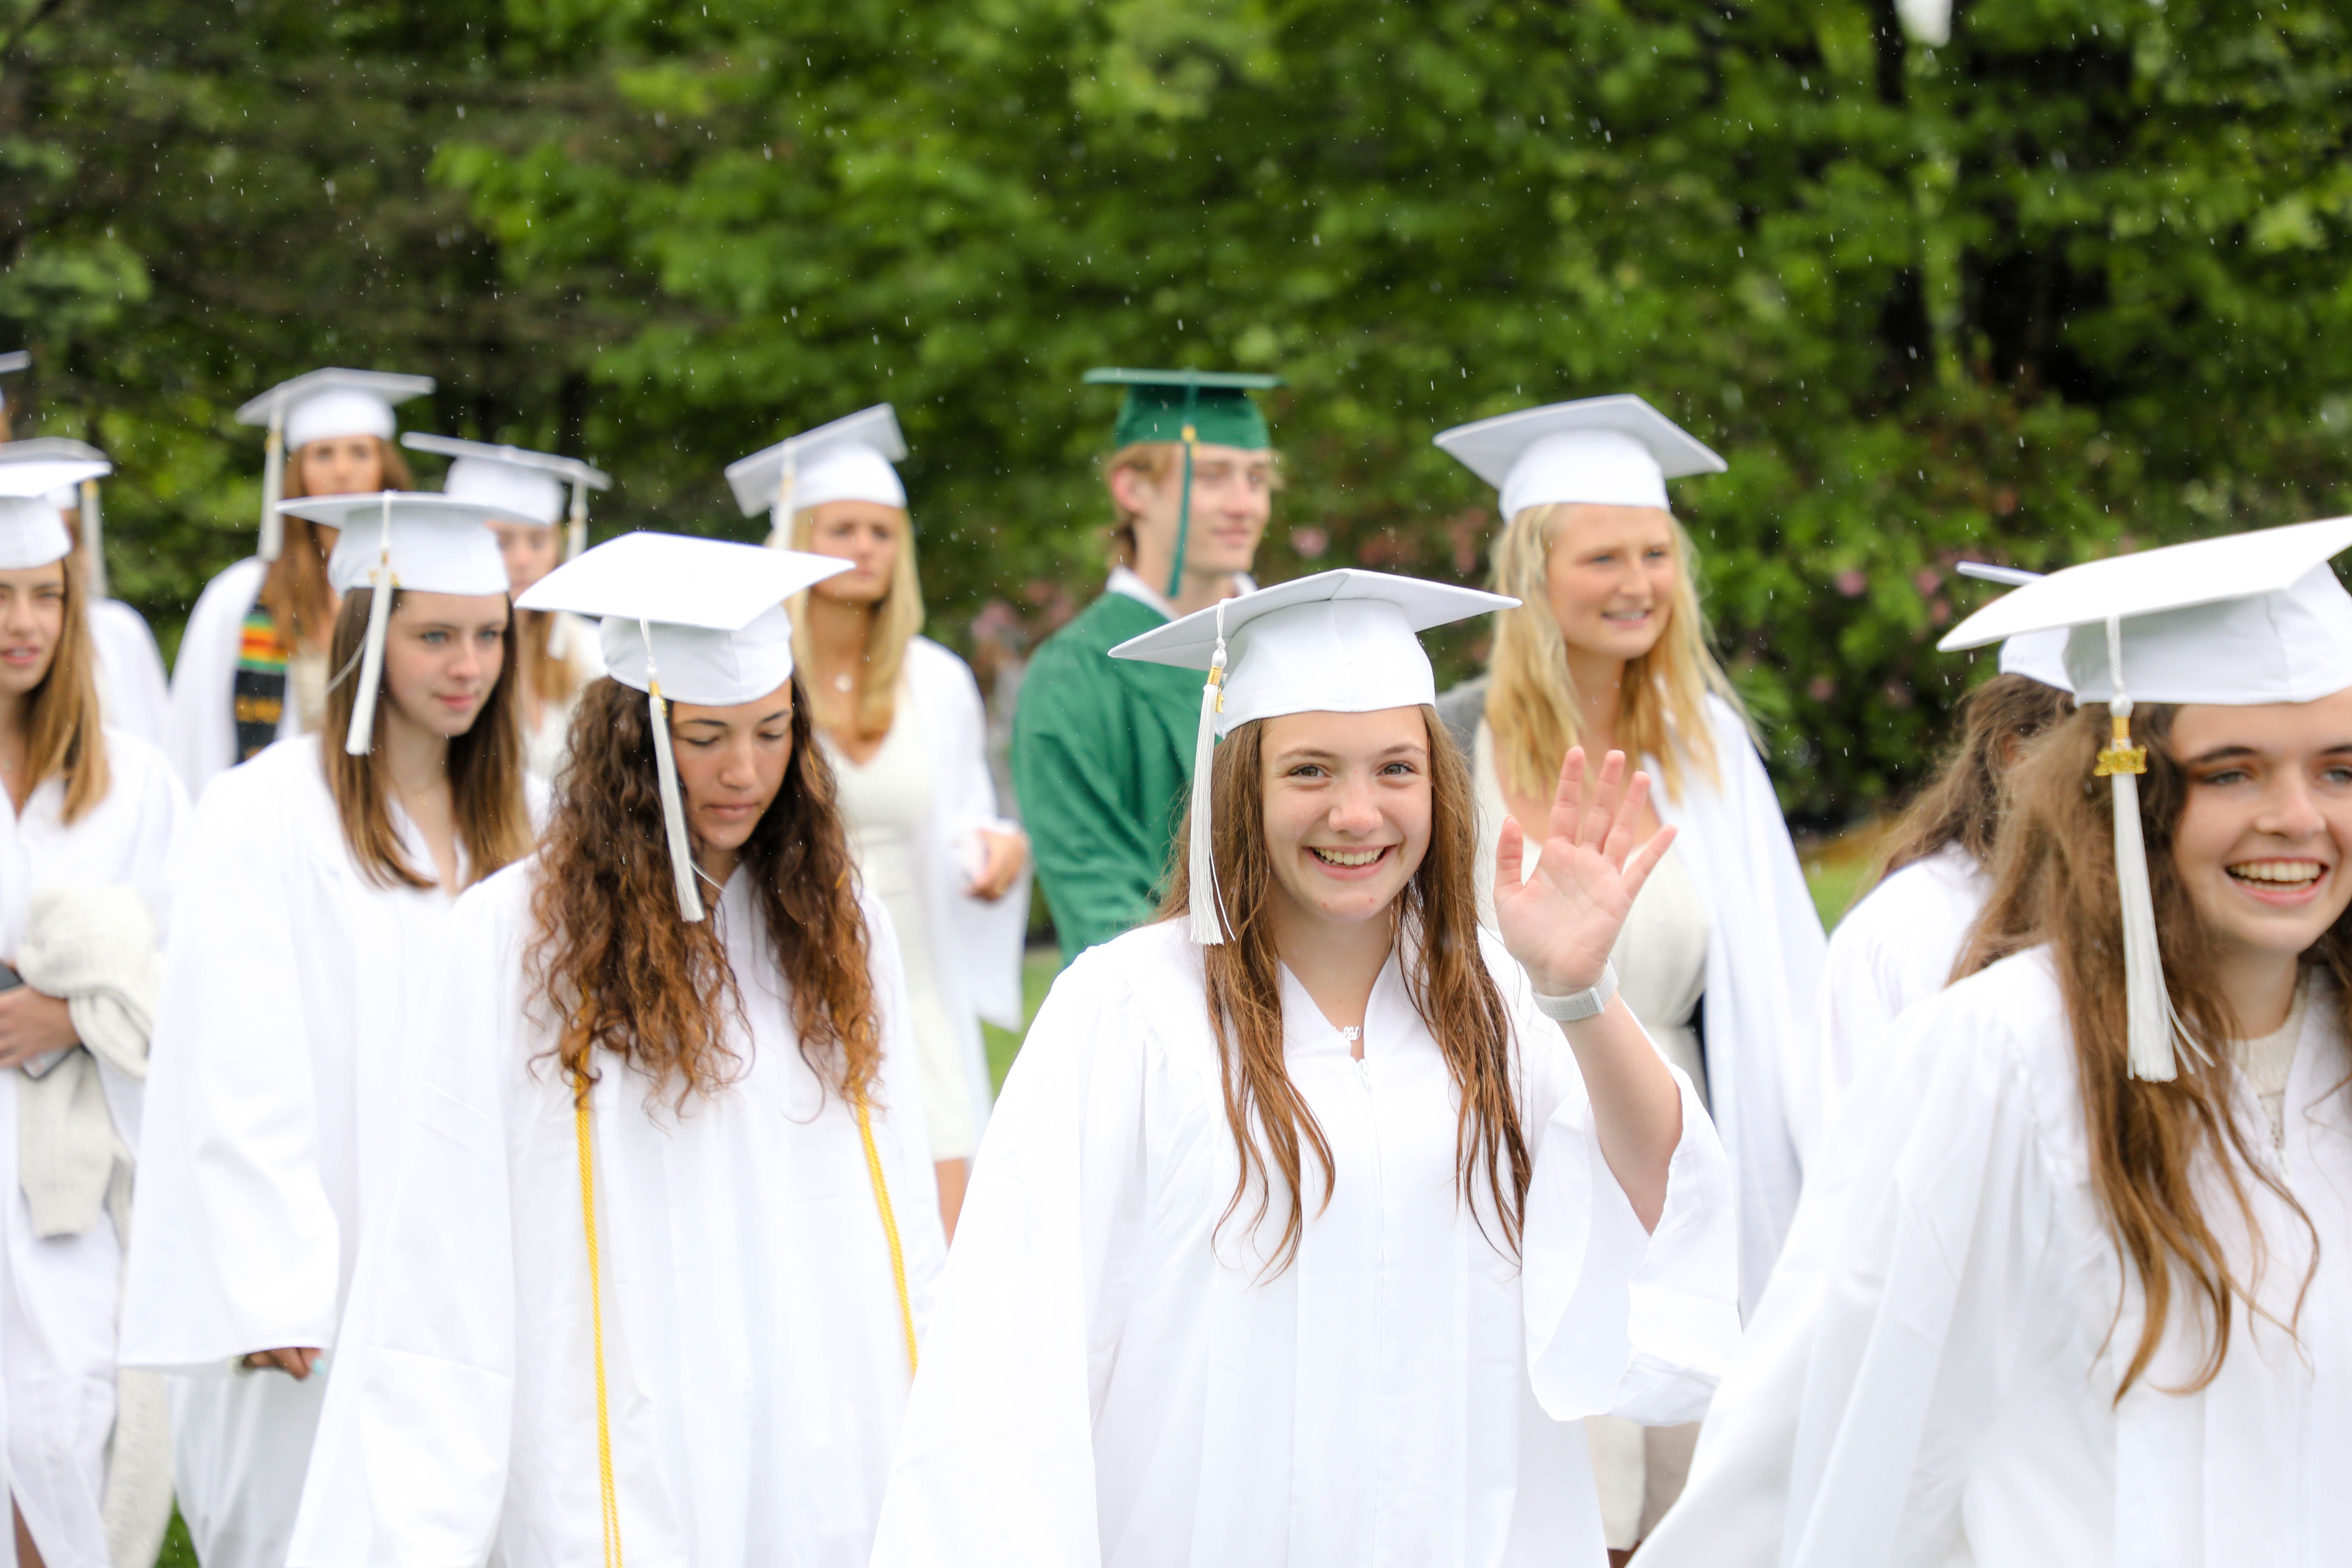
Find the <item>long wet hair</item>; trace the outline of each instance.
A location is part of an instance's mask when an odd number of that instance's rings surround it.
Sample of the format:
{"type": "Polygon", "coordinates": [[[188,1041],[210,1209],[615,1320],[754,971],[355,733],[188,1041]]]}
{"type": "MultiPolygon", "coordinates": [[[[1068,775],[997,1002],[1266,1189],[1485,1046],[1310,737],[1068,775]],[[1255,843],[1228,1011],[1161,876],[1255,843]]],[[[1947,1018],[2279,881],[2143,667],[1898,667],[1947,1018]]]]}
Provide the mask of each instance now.
{"type": "MultiPolygon", "coordinates": [[[[2180,1051],[2176,1079],[2154,1082],[2131,1077],[2110,784],[2094,777],[2095,758],[2112,732],[2105,704],[2093,704],[2050,729],[2014,767],[2009,789],[2013,819],[1993,858],[1994,890],[1959,963],[1962,975],[2035,944],[2048,943],[2067,1012],[2088,1142],[2090,1182],[2106,1228],[2145,1297],[2143,1328],[2116,1395],[2119,1401],[2154,1361],[2179,1296],[2203,1323],[2204,1360],[2180,1393],[2204,1388],[2221,1372],[2239,1304],[2259,1313],[2254,1293],[2265,1250],[2252,1205],[2253,1184],[2267,1187],[2299,1217],[2303,1208],[2257,1156],[2233,1110],[2232,1042],[2244,1035],[2216,980],[2215,944],[2172,858],[2173,843],[2189,798],[2189,779],[2168,745],[2178,706],[2143,706],[2133,720],[2136,739],[2147,749],[2147,770],[2139,781],[2142,826],[2166,981],[2185,1032],[2203,1055],[2180,1051]],[[2200,1172],[2216,1171],[2246,1228],[2253,1251],[2243,1277],[2200,1204],[2200,1172]]],[[[2339,1029],[2352,1031],[2352,910],[2304,955],[2305,963],[2331,976],[2339,1029]]]]}
{"type": "MultiPolygon", "coordinates": [[[[1276,1182],[1287,1194],[1287,1211],[1268,1269],[1276,1274],[1294,1261],[1305,1230],[1304,1167],[1309,1156],[1319,1169],[1326,1207],[1338,1180],[1332,1152],[1311,1110],[1287,1076],[1279,973],[1269,910],[1275,883],[1264,818],[1264,720],[1237,725],[1213,752],[1213,857],[1232,937],[1202,950],[1208,1015],[1217,1046],[1226,1117],[1242,1164],[1220,1227],[1257,1194],[1248,1224],[1254,1231],[1271,1211],[1276,1182]]],[[[1423,706],[1431,762],[1432,829],[1427,853],[1393,905],[1408,994],[1439,1046],[1457,1090],[1457,1188],[1484,1230],[1492,1215],[1504,1251],[1517,1255],[1531,1169],[1530,1149],[1519,1120],[1509,1013],[1480,952],[1475,900],[1475,816],[1469,768],[1433,709],[1423,706]]],[[[1182,921],[1189,907],[1188,829],[1176,833],[1171,884],[1158,918],[1182,921]]]]}
{"type": "MultiPolygon", "coordinates": [[[[336,598],[327,573],[331,530],[304,518],[284,515],[279,557],[268,564],[256,601],[271,617],[276,633],[289,652],[316,653],[327,645],[337,621],[336,598]]],[[[382,467],[381,484],[383,489],[405,490],[412,487],[412,477],[400,449],[380,437],[370,437],[382,467]]],[[[302,479],[301,447],[289,453],[283,477],[283,499],[290,500],[310,495],[302,479]]]]}
{"type": "MultiPolygon", "coordinates": [[[[1496,765],[1507,789],[1548,799],[1567,751],[1580,742],[1578,696],[1569,665],[1567,643],[1549,603],[1550,554],[1576,503],[1548,503],[1524,508],[1507,524],[1492,551],[1491,587],[1522,601],[1517,607],[1497,612],[1486,712],[1496,736],[1496,765]]],[[[1680,799],[1686,766],[1712,784],[1720,784],[1719,762],[1705,703],[1711,693],[1745,718],[1745,710],[1709,644],[1695,578],[1695,547],[1681,521],[1670,519],[1676,575],[1658,639],[1649,652],[1624,664],[1614,744],[1631,759],[1654,759],[1668,799],[1680,799]]]]}
{"type": "Polygon", "coordinates": [[[1881,868],[1872,886],[1901,868],[1956,844],[1980,866],[1990,863],[2004,813],[2003,781],[2021,746],[2074,711],[2072,695],[2020,674],[1999,674],[1964,696],[1956,712],[1958,734],[1935,771],[1889,833],[1881,868]]]}
{"type": "MultiPolygon", "coordinates": [[[[329,688],[324,720],[316,737],[347,847],[364,879],[379,888],[438,886],[437,875],[410,864],[391,818],[384,711],[392,700],[386,676],[379,675],[378,711],[369,754],[353,758],[342,749],[358,694],[358,676],[373,590],[361,587],[347,595],[337,616],[330,654],[331,668],[342,676],[329,688]]],[[[467,731],[449,739],[446,763],[458,841],[467,852],[467,885],[481,880],[530,851],[531,837],[519,726],[514,621],[510,612],[503,639],[505,652],[500,672],[467,731]]],[[[404,595],[394,589],[394,614],[404,595]]]]}
{"type": "Polygon", "coordinates": [[[110,771],[95,677],[96,658],[89,618],[89,589],[74,556],[57,562],[63,582],[62,626],[46,673],[27,695],[23,713],[27,772],[25,787],[27,795],[53,774],[64,779],[63,821],[69,826],[102,802],[110,788],[110,771]]]}
{"type": "MultiPolygon", "coordinates": [[[[540,874],[530,904],[536,934],[525,960],[528,982],[562,1019],[555,1056],[583,1101],[600,1075],[596,1054],[609,1052],[646,1077],[649,1094],[674,1093],[676,1103],[721,1091],[743,1067],[726,1035],[744,1021],[742,996],[719,927],[724,914],[714,898],[702,922],[686,922],[678,911],[657,784],[651,717],[645,695],[606,676],[587,686],[571,722],[569,762],[541,843],[540,874]]],[[[877,1100],[882,1050],[878,1005],[868,965],[869,944],[831,771],[814,740],[798,674],[792,679],[791,755],[781,788],[740,852],[736,875],[747,879],[787,995],[802,1056],[824,1086],[853,1103],[877,1100]]]]}

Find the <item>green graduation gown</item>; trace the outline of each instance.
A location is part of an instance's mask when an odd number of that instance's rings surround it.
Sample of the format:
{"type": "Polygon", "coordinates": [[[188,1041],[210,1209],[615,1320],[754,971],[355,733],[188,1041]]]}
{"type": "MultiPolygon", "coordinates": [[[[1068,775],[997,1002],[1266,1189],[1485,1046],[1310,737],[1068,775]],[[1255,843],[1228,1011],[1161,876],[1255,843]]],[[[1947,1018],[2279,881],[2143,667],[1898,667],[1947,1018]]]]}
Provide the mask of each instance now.
{"type": "Polygon", "coordinates": [[[1165,887],[1170,845],[1182,823],[1203,680],[1199,671],[1107,657],[1108,648],[1167,622],[1159,610],[1114,590],[1104,594],[1039,647],[1024,679],[1013,724],[1012,767],[1024,827],[1031,837],[1036,870],[1058,933],[1065,962],[1147,921],[1165,887]]]}

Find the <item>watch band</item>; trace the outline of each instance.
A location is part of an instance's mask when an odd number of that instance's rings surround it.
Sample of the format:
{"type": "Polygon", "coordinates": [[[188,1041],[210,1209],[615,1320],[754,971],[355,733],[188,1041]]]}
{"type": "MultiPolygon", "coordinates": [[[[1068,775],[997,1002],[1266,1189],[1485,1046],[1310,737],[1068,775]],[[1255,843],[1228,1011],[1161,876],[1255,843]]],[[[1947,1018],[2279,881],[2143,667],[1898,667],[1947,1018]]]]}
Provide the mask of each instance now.
{"type": "Polygon", "coordinates": [[[1602,1013],[1618,990],[1619,978],[1612,962],[1605,962],[1602,973],[1594,984],[1588,989],[1563,996],[1548,995],[1539,992],[1534,994],[1535,1005],[1543,1015],[1557,1021],[1570,1022],[1591,1018],[1602,1013]]]}

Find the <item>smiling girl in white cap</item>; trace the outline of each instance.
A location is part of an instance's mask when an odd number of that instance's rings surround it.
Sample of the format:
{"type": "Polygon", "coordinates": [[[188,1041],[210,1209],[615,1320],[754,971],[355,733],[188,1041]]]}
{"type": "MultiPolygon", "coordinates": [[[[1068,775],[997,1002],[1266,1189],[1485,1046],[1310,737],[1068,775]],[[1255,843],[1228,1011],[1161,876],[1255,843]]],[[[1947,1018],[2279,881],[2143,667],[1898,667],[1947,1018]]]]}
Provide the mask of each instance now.
{"type": "Polygon", "coordinates": [[[45,473],[27,464],[0,465],[0,1500],[12,1500],[17,1555],[56,1566],[153,1559],[170,1513],[169,1406],[160,1379],[118,1372],[116,1333],[149,1036],[154,1016],[156,945],[165,917],[167,862],[187,807],[163,753],[131,735],[101,728],[85,580],[69,559],[69,538],[46,490],[105,470],[97,458],[45,473]]]}
{"type": "Polygon", "coordinates": [[[1712,1410],[1684,1499],[1643,1552],[1663,1568],[2060,1563],[2095,1568],[2316,1567],[2343,1560],[2343,1481],[2352,1445],[2352,1119],[2345,1087],[2352,1076],[2352,602],[2326,563],[2352,542],[2352,520],[2334,520],[2095,561],[2022,586],[1955,629],[1947,648],[2067,626],[2066,673],[2081,710],[2038,740],[2018,765],[1968,977],[1910,1011],[1850,1095],[1752,1330],[1750,1349],[1712,1410]]]}
{"type": "Polygon", "coordinates": [[[390,1187],[362,1259],[290,1563],[299,1565],[499,1562],[510,1568],[630,1563],[720,1568],[862,1568],[943,1246],[888,920],[859,891],[794,663],[784,599],[842,565],[827,557],[637,532],[596,548],[541,582],[525,605],[597,616],[610,676],[587,689],[541,851],[468,893],[452,923],[429,1026],[417,1036],[413,1155],[390,1187]]]}
{"type": "Polygon", "coordinates": [[[284,502],[291,512],[341,530],[329,568],[341,602],[321,732],[287,740],[215,778],[199,803],[177,879],[142,1154],[157,1175],[141,1187],[125,1300],[124,1360],[184,1373],[174,1397],[179,1501],[205,1568],[282,1568],[350,1274],[406,1109],[406,1063],[418,1044],[411,998],[431,979],[436,942],[457,893],[527,851],[532,836],[515,722],[508,580],[485,506],[437,495],[388,493],[284,502]]]}
{"type": "Polygon", "coordinates": [[[328,647],[336,615],[336,591],[329,579],[328,557],[334,545],[333,524],[278,510],[281,500],[407,489],[409,472],[393,439],[395,404],[432,392],[432,377],[324,368],[281,384],[237,410],[238,421],[268,429],[257,554],[227,568],[208,584],[190,614],[173,671],[168,751],[193,796],[217,773],[252,757],[278,739],[315,730],[324,721],[328,647]]]}
{"type": "Polygon", "coordinates": [[[1538,873],[1500,891],[1501,938],[1477,927],[1475,837],[1465,769],[1432,710],[1434,679],[1415,632],[1497,606],[1494,595],[1345,570],[1244,595],[1128,641],[1117,655],[1207,670],[1186,832],[1161,920],[1084,952],[1060,977],[1026,1038],[984,1142],[886,1502],[876,1564],[1265,1568],[1307,1562],[1501,1568],[1602,1562],[1601,1526],[1578,1418],[1612,1406],[1666,1420],[1695,1414],[1737,1337],[1726,1167],[1703,1109],[1625,1009],[1606,954],[1670,832],[1634,846],[1646,779],[1570,753],[1547,813],[1538,873]]]}

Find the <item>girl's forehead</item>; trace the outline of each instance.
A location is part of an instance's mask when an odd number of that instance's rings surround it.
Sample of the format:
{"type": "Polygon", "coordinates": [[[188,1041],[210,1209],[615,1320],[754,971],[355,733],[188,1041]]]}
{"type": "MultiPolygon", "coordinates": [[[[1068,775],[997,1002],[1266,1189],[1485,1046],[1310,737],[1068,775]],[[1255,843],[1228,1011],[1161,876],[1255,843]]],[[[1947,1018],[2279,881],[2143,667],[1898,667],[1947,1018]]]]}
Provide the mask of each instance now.
{"type": "Polygon", "coordinates": [[[2174,720],[2168,741],[2176,755],[2191,757],[2221,748],[2281,753],[2332,752],[2352,747],[2352,688],[2308,702],[2249,705],[2183,704],[2174,720]]]}

